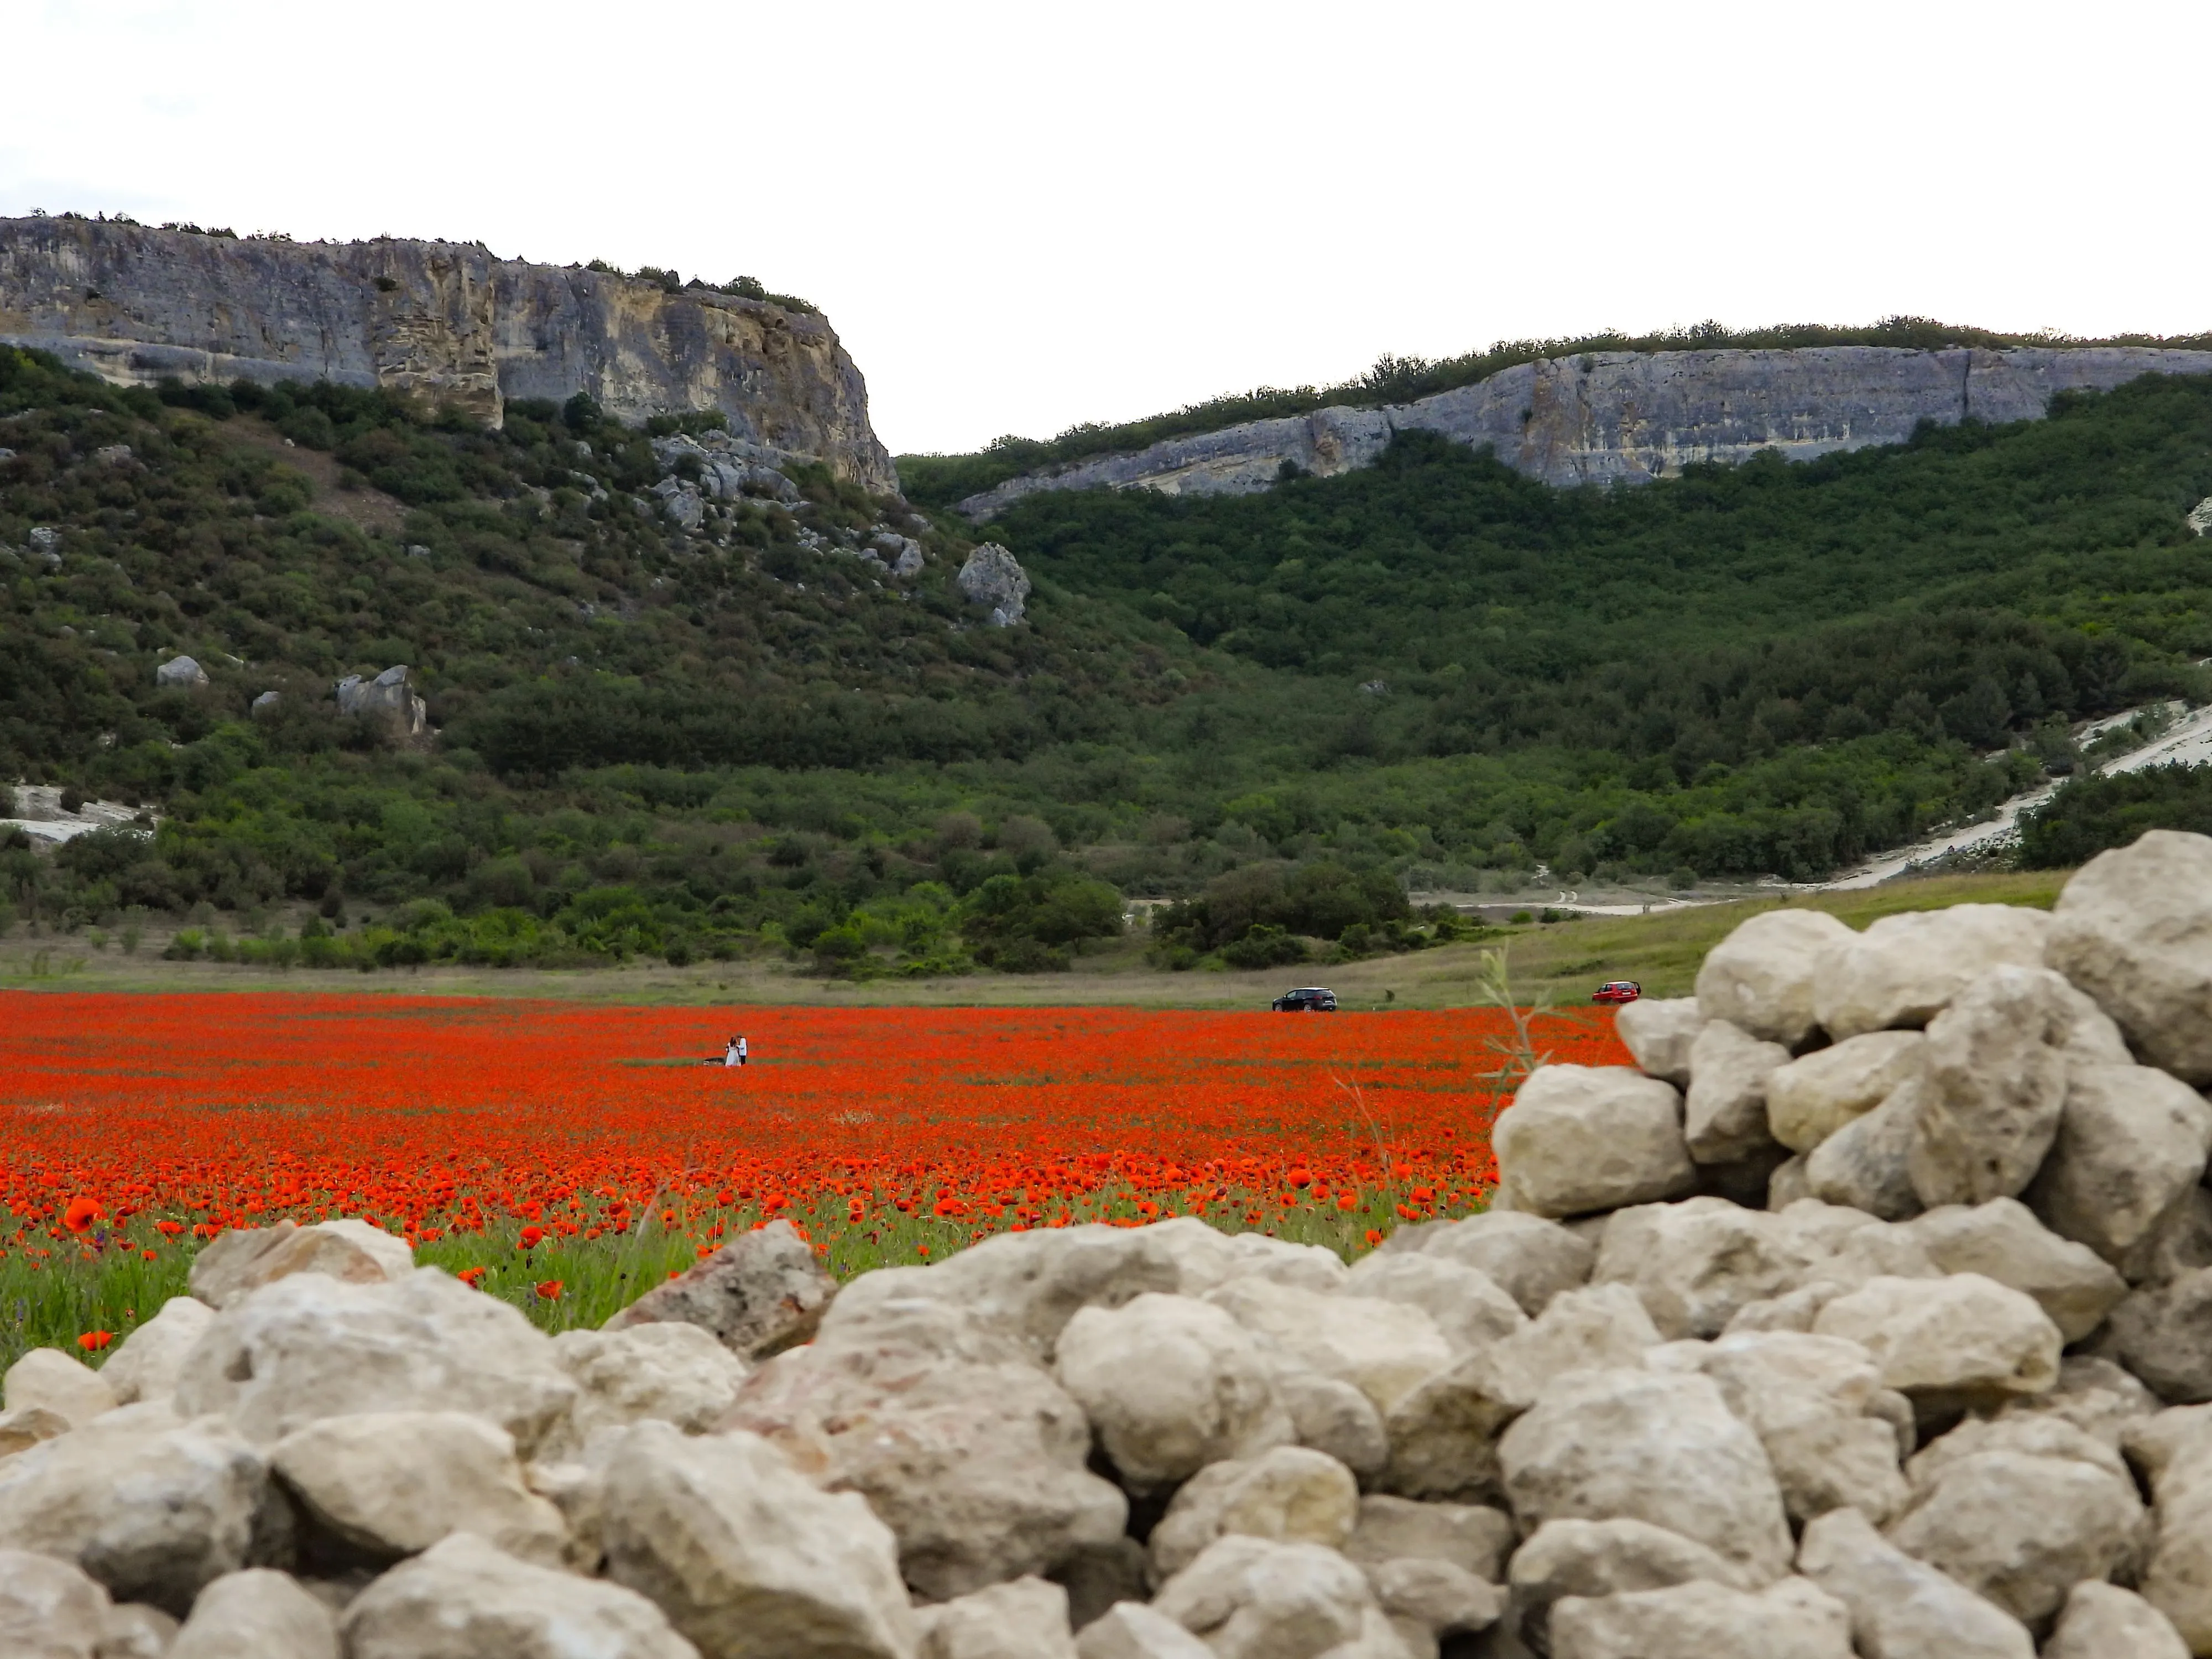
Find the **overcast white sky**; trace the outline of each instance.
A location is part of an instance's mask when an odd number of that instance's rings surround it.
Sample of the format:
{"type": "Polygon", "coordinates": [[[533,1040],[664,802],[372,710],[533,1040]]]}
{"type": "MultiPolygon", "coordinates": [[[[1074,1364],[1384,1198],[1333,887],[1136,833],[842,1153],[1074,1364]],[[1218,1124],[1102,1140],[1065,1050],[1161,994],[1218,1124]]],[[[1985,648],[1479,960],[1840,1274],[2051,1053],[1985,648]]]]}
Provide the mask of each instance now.
{"type": "Polygon", "coordinates": [[[0,0],[0,51],[9,69],[0,136],[0,213],[76,209],[343,239],[382,233],[483,241],[502,256],[669,265],[717,283],[744,272],[823,307],[868,378],[878,431],[895,452],[973,447],[1005,431],[1044,437],[1080,420],[1130,418],[1229,390],[1346,378],[1385,351],[1443,356],[1509,337],[1696,322],[1862,321],[1902,311],[2007,329],[2180,332],[2212,329],[2212,231],[2202,68],[2212,57],[2212,5],[1796,0],[1795,4],[1299,3],[699,0],[680,6],[284,0],[0,0]]]}

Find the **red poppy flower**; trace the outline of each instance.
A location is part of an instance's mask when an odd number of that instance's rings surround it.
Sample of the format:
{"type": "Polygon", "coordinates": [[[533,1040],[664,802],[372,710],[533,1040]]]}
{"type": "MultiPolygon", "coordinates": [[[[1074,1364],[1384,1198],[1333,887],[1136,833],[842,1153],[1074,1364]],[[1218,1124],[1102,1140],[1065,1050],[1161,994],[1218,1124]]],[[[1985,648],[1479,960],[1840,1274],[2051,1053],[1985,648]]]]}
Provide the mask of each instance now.
{"type": "Polygon", "coordinates": [[[564,1283],[557,1279],[538,1283],[534,1287],[535,1292],[538,1298],[549,1302],[560,1300],[564,1283]]]}
{"type": "Polygon", "coordinates": [[[76,1340],[80,1348],[88,1352],[98,1352],[110,1346],[113,1340],[112,1333],[104,1330],[95,1330],[82,1334],[76,1340]]]}
{"type": "Polygon", "coordinates": [[[544,1237],[544,1229],[532,1224],[522,1229],[519,1236],[520,1245],[526,1250],[532,1249],[544,1237]]]}
{"type": "Polygon", "coordinates": [[[104,1207],[94,1199],[79,1195],[70,1200],[63,1217],[64,1225],[73,1232],[82,1232],[106,1213],[104,1207]]]}
{"type": "Polygon", "coordinates": [[[484,1266],[476,1266],[460,1271],[456,1276],[460,1281],[472,1288],[477,1288],[480,1281],[488,1270],[484,1266]]]}

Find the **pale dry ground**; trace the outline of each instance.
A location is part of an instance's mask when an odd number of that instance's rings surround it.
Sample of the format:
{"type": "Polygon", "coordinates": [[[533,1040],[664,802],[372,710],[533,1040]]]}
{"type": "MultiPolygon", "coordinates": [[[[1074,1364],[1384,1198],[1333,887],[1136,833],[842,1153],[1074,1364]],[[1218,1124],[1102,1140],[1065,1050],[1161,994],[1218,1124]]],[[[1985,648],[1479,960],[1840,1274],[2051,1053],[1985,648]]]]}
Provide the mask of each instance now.
{"type": "Polygon", "coordinates": [[[1335,989],[1344,1009],[1446,1008],[1479,1003],[1484,951],[1504,947],[1517,1000],[1546,994],[1564,1006],[1583,1002],[1605,979],[1635,978],[1652,997],[1687,995],[1704,952],[1747,916],[1783,903],[1827,910],[1860,928],[1881,915],[1972,902],[2049,906],[2069,872],[1966,875],[1893,882],[1869,890],[1757,899],[1627,917],[1595,917],[1494,930],[1486,939],[1351,963],[1244,972],[1160,972],[1146,964],[1141,937],[1084,957],[1071,973],[845,982],[824,980],[781,961],[706,963],[679,969],[655,961],[603,969],[551,970],[439,966],[376,971],[286,969],[160,960],[168,933],[148,930],[136,955],[125,956],[114,941],[96,951],[86,934],[27,936],[19,932],[0,941],[0,988],[79,991],[288,991],[335,994],[520,996],[639,1004],[995,1006],[1115,1005],[1193,1008],[1260,1008],[1291,986],[1320,984],[1335,989]]]}

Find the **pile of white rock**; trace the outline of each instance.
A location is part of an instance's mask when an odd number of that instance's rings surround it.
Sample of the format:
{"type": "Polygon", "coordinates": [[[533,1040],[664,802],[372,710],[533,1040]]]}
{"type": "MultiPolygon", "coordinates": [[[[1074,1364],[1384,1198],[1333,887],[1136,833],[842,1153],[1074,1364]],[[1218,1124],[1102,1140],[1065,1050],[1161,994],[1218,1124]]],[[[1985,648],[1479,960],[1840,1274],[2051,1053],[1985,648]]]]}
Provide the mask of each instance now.
{"type": "Polygon", "coordinates": [[[2212,839],[2157,833],[2087,866],[2050,915],[1985,905],[1889,917],[1857,933],[1808,909],[1763,913],[1713,951],[1691,999],[1626,1009],[1620,1029],[1642,1068],[1543,1067],[1497,1122],[1498,1205],[1474,1219],[1408,1227],[1350,1268],[1327,1250],[1179,1221],[1007,1234],[929,1267],[883,1270],[837,1289],[787,1224],[752,1232],[596,1330],[550,1337],[360,1221],[225,1234],[196,1261],[191,1286],[93,1370],[47,1350],[9,1371],[0,1424],[0,1654],[58,1659],[2172,1659],[2212,1648],[2212,1110],[2196,1091],[2212,1079],[2212,839]]]}

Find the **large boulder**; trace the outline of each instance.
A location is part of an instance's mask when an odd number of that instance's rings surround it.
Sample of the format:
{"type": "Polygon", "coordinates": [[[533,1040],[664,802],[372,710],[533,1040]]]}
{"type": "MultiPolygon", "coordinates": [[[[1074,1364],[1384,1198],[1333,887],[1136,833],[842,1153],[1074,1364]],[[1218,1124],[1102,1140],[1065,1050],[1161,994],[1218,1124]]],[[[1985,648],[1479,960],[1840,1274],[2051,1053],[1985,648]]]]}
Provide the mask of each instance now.
{"type": "Polygon", "coordinates": [[[580,1392],[571,1412],[569,1444],[580,1447],[598,1429],[647,1419],[670,1421],[686,1432],[706,1432],[726,1415],[750,1368],[706,1328],[686,1322],[637,1324],[620,1329],[571,1329],[553,1337],[551,1352],[556,1363],[578,1384],[580,1392]]]}
{"type": "Polygon", "coordinates": [[[860,1497],[819,1491],[765,1440],[742,1431],[688,1438],[665,1423],[644,1422],[604,1432],[592,1448],[592,1462],[601,1472],[601,1525],[608,1577],[648,1597],[708,1659],[748,1656],[909,1656],[919,1634],[899,1575],[896,1540],[860,1497]]]}
{"type": "Polygon", "coordinates": [[[1801,1522],[1840,1507],[1853,1507],[1879,1524],[1904,1508],[1910,1494],[1899,1465],[1899,1442],[1895,1420],[1904,1402],[1887,1395],[1870,1355],[1856,1343],[1808,1334],[1766,1333],[1725,1336],[1713,1342],[1681,1342],[1655,1351],[1647,1362],[1654,1367],[1698,1372],[1717,1383],[1729,1408],[1755,1431],[1767,1454],[1791,1518],[1801,1522]]]}
{"type": "Polygon", "coordinates": [[[1673,1531],[1638,1520],[1615,1518],[1606,1520],[1556,1519],[1545,1522],[1512,1556],[1509,1571],[1510,1595],[1505,1617],[1508,1634],[1534,1652],[1549,1652],[1548,1621],[1553,1606],[1565,1597],[1596,1598],[1705,1581],[1740,1589],[1753,1588],[1752,1576],[1741,1565],[1673,1531]]]}
{"type": "Polygon", "coordinates": [[[470,1289],[441,1270],[423,1268],[397,1282],[347,1283],[317,1273],[292,1274],[263,1285],[218,1316],[185,1359],[173,1397],[179,1415],[223,1414],[258,1443],[270,1443],[320,1418],[402,1410],[459,1410],[483,1417],[509,1432],[526,1457],[562,1424],[580,1391],[553,1359],[550,1340],[512,1305],[470,1289]]]}
{"type": "Polygon", "coordinates": [[[261,1285],[292,1274],[314,1273],[349,1283],[379,1285],[407,1278],[415,1269],[411,1246],[367,1222],[356,1219],[338,1219],[302,1227],[285,1219],[269,1228],[227,1231],[210,1242],[195,1256],[188,1278],[192,1297],[218,1310],[229,1307],[261,1285]]]}
{"type": "Polygon", "coordinates": [[[22,1355],[0,1378],[0,1397],[9,1413],[42,1409],[61,1418],[74,1429],[113,1410],[119,1403],[111,1385],[98,1373],[57,1348],[34,1348],[22,1355]]]}
{"type": "Polygon", "coordinates": [[[1455,1353],[1434,1321],[1418,1305],[1365,1297],[1327,1295],[1265,1280],[1244,1279],[1208,1292],[1207,1300],[1224,1309],[1242,1327],[1268,1338],[1313,1370],[1357,1387],[1384,1413],[1416,1387],[1451,1363],[1455,1353]]]}
{"type": "Polygon", "coordinates": [[[348,1605],[339,1622],[346,1659],[875,1659],[876,1654],[912,1659],[912,1644],[878,1648],[794,1644],[781,1647],[745,1643],[712,1650],[696,1648],[673,1630],[659,1607],[629,1589],[514,1560],[473,1534],[459,1533],[379,1577],[348,1605]]]}
{"type": "Polygon", "coordinates": [[[1057,1380],[1087,1414],[1102,1449],[1126,1484],[1139,1492],[1174,1485],[1223,1460],[1251,1457],[1295,1438],[1295,1425],[1279,1398],[1268,1363],[1253,1337],[1223,1309],[1198,1298],[1146,1293],[1116,1309],[1086,1307],[1060,1334],[1054,1369],[1057,1380]]]}
{"type": "Polygon", "coordinates": [[[2130,1424],[2125,1431],[2128,1455],[2149,1479],[2154,1504],[2155,1539],[2139,1584],[2144,1597],[2173,1625],[2193,1654],[2212,1653],[2212,1406],[2175,1408],[2130,1424]]]}
{"type": "Polygon", "coordinates": [[[202,1590],[164,1659],[339,1659],[337,1625],[331,1611],[286,1573],[265,1569],[252,1569],[218,1578],[202,1590]]]}
{"type": "Polygon", "coordinates": [[[1685,1139],[1693,1160],[1702,1165],[1723,1164],[1742,1160],[1775,1144],[1768,1127],[1767,1081],[1773,1073],[1790,1061],[1790,1050],[1780,1044],[1760,1041],[1724,1019],[1708,1022],[1693,1042],[1691,1061],[1692,1079],[1685,1095],[1685,1139]]]}
{"type": "Polygon", "coordinates": [[[1923,1205],[1975,1204],[2021,1193],[2034,1177],[2056,1138],[2067,1091],[2068,1063],[2063,1051],[2075,1024],[2075,994],[2058,975],[2041,968],[2001,966],[1962,986],[1954,1001],[1930,1022],[1909,1174],[1923,1205]]]}
{"type": "Polygon", "coordinates": [[[454,1531],[475,1532],[514,1558],[559,1566],[568,1534],[559,1510],[526,1486],[512,1437],[481,1417],[459,1413],[410,1411],[320,1419],[295,1430],[275,1445],[269,1456],[277,1479],[307,1521],[340,1548],[379,1566],[422,1551],[454,1531]]]}
{"type": "Polygon", "coordinates": [[[2074,1583],[2106,1577],[2134,1559],[2144,1534],[2144,1511],[2130,1480],[2108,1449],[2057,1420],[2022,1419],[1954,1454],[1941,1439],[1915,1459],[1911,1471],[1916,1492],[1912,1506],[1887,1529],[1893,1543],[1981,1595],[2031,1627],[2046,1627],[2074,1583]],[[2004,1443],[2026,1430],[2036,1437],[2004,1443]]]}
{"type": "Polygon", "coordinates": [[[1643,1072],[1685,1088],[1690,1082],[1693,1043],[1709,1019],[1695,996],[1678,999],[1643,999],[1617,1008],[1614,1018],[1614,1030],[1643,1072]]]}
{"type": "Polygon", "coordinates": [[[2166,1401],[2177,1405],[2212,1401],[2212,1267],[2186,1273],[2162,1285],[2138,1289],[2115,1309],[2111,1319],[2112,1345],[2122,1364],[2166,1401]]]}
{"type": "Polygon", "coordinates": [[[1716,1337],[1741,1308],[1795,1287],[1809,1261],[1774,1214],[1742,1209],[1722,1199],[1700,1196],[1670,1203],[1637,1206],[1616,1211],[1606,1225],[1593,1277],[1599,1282],[1622,1282],[1635,1288],[1662,1336],[1670,1339],[1716,1337]]]}
{"type": "Polygon", "coordinates": [[[209,677],[197,660],[187,655],[179,655],[158,665],[155,671],[156,688],[192,690],[205,689],[210,684],[209,677]]]}
{"type": "Polygon", "coordinates": [[[226,1423],[204,1420],[181,1423],[157,1408],[137,1406],[0,1462],[0,1549],[31,1549],[74,1562],[121,1601],[144,1601],[181,1618],[202,1587],[227,1573],[281,1558],[290,1546],[289,1512],[272,1486],[264,1455],[226,1423]]]}
{"type": "Polygon", "coordinates": [[[754,1362],[811,1339],[839,1286],[788,1221],[778,1219],[739,1236],[685,1273],[653,1288],[609,1319],[605,1328],[614,1332],[658,1322],[680,1322],[701,1328],[743,1359],[754,1362]]]}
{"type": "Polygon", "coordinates": [[[1203,1640],[1216,1659],[1311,1659],[1370,1637],[1383,1643],[1372,1659],[1392,1659],[1402,1653],[1362,1571],[1334,1550],[1313,1544],[1281,1543],[1240,1534],[1223,1536],[1162,1588],[1152,1606],[1203,1640]]]}
{"type": "MultiPolygon", "coordinates": [[[[1322,1292],[1342,1288],[1348,1271],[1343,1260],[1327,1247],[1301,1244],[1256,1232],[1224,1233],[1194,1217],[1182,1216],[1152,1224],[1124,1237],[1142,1262],[1156,1264],[1164,1261],[1178,1282],[1172,1287],[1194,1297],[1236,1279],[1257,1278],[1322,1292]]],[[[1088,1298],[1097,1305],[1112,1305],[1127,1296],[1109,1285],[1106,1294],[1088,1298]]],[[[1147,1265],[1146,1273],[1158,1270],[1147,1265]]]]}
{"type": "Polygon", "coordinates": [[[1917,1139],[1923,1083],[1917,1076],[1902,1083],[1877,1107],[1855,1118],[1823,1139],[1807,1158],[1803,1176],[1809,1195],[1831,1205],[1857,1209],[1887,1222],[1906,1219],[1924,1207],[1913,1184],[1911,1159],[1917,1139]]]}
{"type": "Polygon", "coordinates": [[[2046,958],[2115,1020],[2140,1058],[2196,1085],[2212,1084],[2212,836],[2153,829],[2129,847],[2100,853],[2069,880],[2056,902],[2046,958]]]}
{"type": "Polygon", "coordinates": [[[2042,911],[2000,905],[1962,904],[1939,910],[1903,913],[1881,918],[1825,956],[1820,966],[1815,1005],[1816,1022],[1838,1041],[1881,1030],[1924,1026],[1974,981],[2000,966],[2041,968],[2051,917],[2042,911]]]}
{"type": "Polygon", "coordinates": [[[1006,548],[995,543],[983,543],[972,550],[955,578],[958,588],[969,603],[988,611],[991,626],[1012,627],[1024,620],[1025,602],[1032,585],[1020,564],[1006,548]]]}
{"type": "Polygon", "coordinates": [[[2212,1145],[2212,1108],[2194,1089],[2163,1071],[2134,1065],[2069,1066],[2057,1134],[2027,1200],[2055,1231],[2082,1243],[2134,1277],[2142,1277],[2152,1238],[2198,1188],[2212,1145]]]}
{"type": "Polygon", "coordinates": [[[1806,1580],[1792,1577],[1753,1594],[1700,1580],[1664,1589],[1629,1592],[1595,1600],[1567,1597],[1556,1605],[1551,1620],[1552,1659],[1852,1659],[1850,1617],[1844,1605],[1806,1580]]]}
{"type": "Polygon", "coordinates": [[[1696,978],[1696,994],[1701,1010],[1707,1018],[1727,1020],[1756,1037],[1795,1048],[1805,1042],[1819,1022],[1815,1005],[1823,956],[1857,938],[1848,927],[1823,911],[1784,908],[1750,917],[1707,953],[1696,978]]]}
{"type": "Polygon", "coordinates": [[[2056,1383],[2063,1338],[2033,1298],[1978,1273],[1958,1273],[1935,1279],[1878,1277],[1824,1305],[1814,1323],[1814,1333],[1856,1340],[1874,1357],[1884,1386],[1915,1397],[1944,1401],[1967,1399],[2000,1404],[2006,1395],[2045,1392],[2056,1383]]]}
{"type": "Polygon", "coordinates": [[[1069,1596],[1060,1585],[1034,1577],[1024,1577],[921,1610],[918,1659],[1078,1659],[1069,1615],[1069,1596]]]}
{"type": "Polygon", "coordinates": [[[2034,1659],[2035,1645],[2023,1624],[1963,1584],[1893,1546],[1856,1509],[1839,1507],[1806,1525],[1797,1559],[1798,1571],[1848,1607],[1859,1652],[1880,1659],[2034,1659]]]}
{"type": "Polygon", "coordinates": [[[1767,1455],[1753,1431],[1729,1410],[1720,1389],[1706,1376],[1644,1370],[1598,1370],[1571,1371],[1552,1382],[1533,1407],[1505,1431],[1498,1447],[1503,1482],[1520,1525],[1529,1530],[1555,1518],[1644,1520],[1705,1545],[1764,1583],[1786,1573],[1793,1549],[1782,1495],[1767,1455]]]}
{"type": "Polygon", "coordinates": [[[1497,1120],[1491,1136],[1499,1170],[1499,1196],[1509,1208],[1556,1218],[1685,1195],[1694,1188],[1697,1174],[1682,1133],[1680,1097],[1672,1085],[1626,1068],[1546,1065],[1530,1076],[1497,1120]]]}
{"type": "Polygon", "coordinates": [[[165,1398],[173,1392],[185,1358],[215,1317],[214,1309],[190,1296],[171,1297],[153,1318],[147,1320],[117,1344],[101,1368],[100,1377],[112,1390],[118,1405],[165,1398]]]}
{"type": "Polygon", "coordinates": [[[1595,1244],[1553,1220],[1513,1211],[1494,1209],[1465,1219],[1401,1231],[1385,1243],[1384,1251],[1407,1233],[1417,1233],[1414,1249],[1481,1271],[1513,1297],[1531,1318],[1540,1316],[1555,1295],[1588,1282],[1595,1261],[1595,1244]]]}
{"type": "Polygon", "coordinates": [[[2126,1281],[2092,1249],[2046,1231],[2027,1206],[2012,1198],[1996,1198],[1977,1206],[1941,1206],[1905,1224],[1907,1231],[1943,1273],[1976,1273],[2033,1297],[2070,1344],[2094,1331],[2127,1293],[2126,1281]]]}
{"type": "Polygon", "coordinates": [[[1831,1136],[1880,1105],[1902,1084],[1919,1075],[1924,1064],[1924,1035],[1917,1031],[1877,1031],[1853,1037],[1800,1056],[1771,1073],[1765,1079],[1765,1097],[1770,1132],[1777,1141],[1797,1153],[1810,1153],[1831,1136]]]}
{"type": "Polygon", "coordinates": [[[0,1650],[16,1659],[106,1659],[98,1650],[110,1610],[110,1598],[105,1588],[70,1563],[42,1553],[0,1547],[0,1650]]]}
{"type": "Polygon", "coordinates": [[[1427,1313],[1455,1357],[1477,1351],[1526,1327],[1528,1319],[1516,1301],[1485,1273],[1441,1255],[1374,1252],[1356,1261],[1344,1285],[1344,1294],[1407,1304],[1427,1313]]]}
{"type": "Polygon", "coordinates": [[[1605,1285],[1561,1294],[1528,1328],[1436,1373],[1398,1402],[1385,1420],[1390,1459],[1378,1482],[1384,1490],[1407,1498],[1480,1501],[1501,1492],[1497,1441],[1506,1425],[1533,1404],[1555,1378],[1574,1369],[1637,1367],[1662,1339],[1637,1294],[1626,1285],[1605,1285]]]}
{"type": "Polygon", "coordinates": [[[810,1478],[836,1491],[860,1493],[896,1535],[906,1578],[926,1596],[944,1600],[1028,1573],[1042,1575],[1086,1548],[1109,1546],[1122,1535],[1127,1510],[1123,1493],[1086,1469],[1093,1435],[1081,1407],[1036,1364],[1025,1346],[949,1303],[933,1298],[876,1302],[869,1316],[831,1319],[814,1343],[776,1355],[746,1381],[724,1425],[767,1437],[810,1478]]]}
{"type": "Polygon", "coordinates": [[[2102,1581],[2089,1580],[2073,1586],[2044,1655],[2044,1659],[2189,1659],[2189,1647],[2163,1613],[2137,1594],[2102,1581]]]}
{"type": "Polygon", "coordinates": [[[1333,1459],[1304,1447],[1278,1447],[1258,1458],[1212,1463],[1180,1487],[1147,1540],[1156,1577],[1164,1581],[1189,1565],[1219,1537],[1233,1534],[1339,1548],[1352,1535],[1359,1511],[1358,1487],[1350,1471],[1333,1459]]]}

